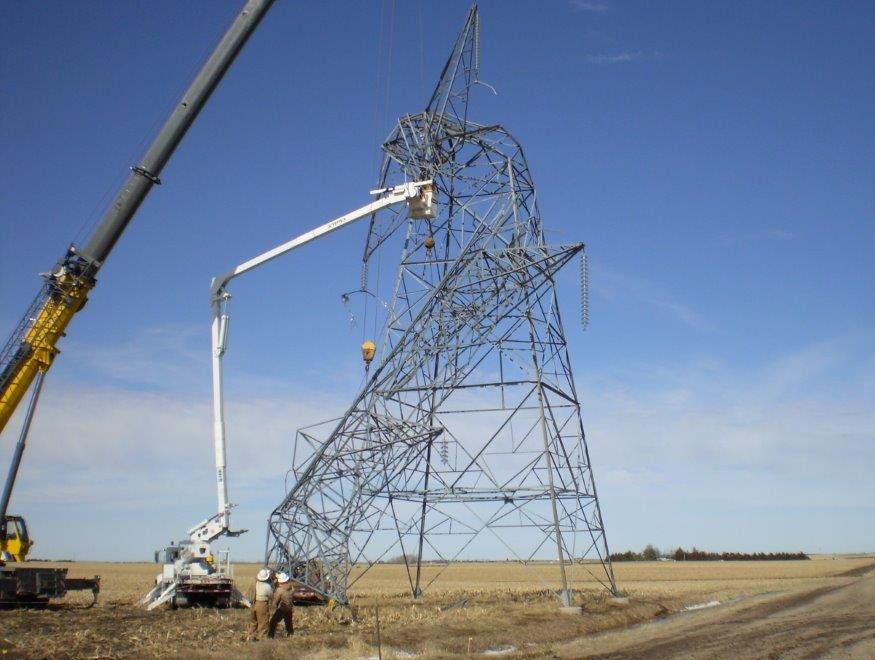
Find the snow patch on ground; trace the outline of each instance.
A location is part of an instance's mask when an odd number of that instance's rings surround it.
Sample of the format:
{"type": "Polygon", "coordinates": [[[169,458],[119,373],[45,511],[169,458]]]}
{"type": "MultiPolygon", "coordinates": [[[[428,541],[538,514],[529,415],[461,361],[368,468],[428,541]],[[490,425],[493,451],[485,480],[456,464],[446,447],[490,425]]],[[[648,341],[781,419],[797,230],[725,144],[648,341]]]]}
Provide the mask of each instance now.
{"type": "MultiPolygon", "coordinates": [[[[517,646],[508,645],[485,650],[480,654],[487,656],[499,656],[511,653],[517,650],[517,646]]],[[[418,654],[402,650],[387,650],[383,653],[387,657],[393,657],[397,659],[407,659],[417,657],[418,654]]],[[[372,655],[370,656],[360,656],[356,660],[379,660],[378,655],[372,655]]],[[[526,646],[535,646],[533,643],[526,646]]]]}
{"type": "Polygon", "coordinates": [[[713,601],[691,605],[684,608],[683,611],[688,611],[704,609],[716,606],[722,604],[717,600],[713,600],[713,601]]]}

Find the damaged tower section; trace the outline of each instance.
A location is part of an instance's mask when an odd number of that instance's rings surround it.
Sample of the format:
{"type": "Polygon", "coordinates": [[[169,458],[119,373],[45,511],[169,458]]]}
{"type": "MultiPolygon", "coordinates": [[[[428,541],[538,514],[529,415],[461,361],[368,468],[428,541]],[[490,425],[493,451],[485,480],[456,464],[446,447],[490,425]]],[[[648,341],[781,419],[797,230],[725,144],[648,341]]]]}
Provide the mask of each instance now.
{"type": "Polygon", "coordinates": [[[479,17],[475,6],[470,12],[425,111],[402,117],[384,143],[381,187],[431,178],[438,204],[436,213],[411,213],[402,206],[370,220],[364,261],[392,245],[400,245],[400,261],[377,355],[364,387],[341,418],[298,431],[289,490],[268,519],[267,562],[328,599],[346,603],[348,589],[377,562],[396,557],[405,564],[412,596],[416,598],[455,560],[504,556],[528,563],[568,603],[576,572],[617,593],[555,289],[557,272],[583,250],[583,244],[554,245],[546,242],[531,174],[520,145],[503,127],[469,122],[469,93],[479,80],[479,17]]]}

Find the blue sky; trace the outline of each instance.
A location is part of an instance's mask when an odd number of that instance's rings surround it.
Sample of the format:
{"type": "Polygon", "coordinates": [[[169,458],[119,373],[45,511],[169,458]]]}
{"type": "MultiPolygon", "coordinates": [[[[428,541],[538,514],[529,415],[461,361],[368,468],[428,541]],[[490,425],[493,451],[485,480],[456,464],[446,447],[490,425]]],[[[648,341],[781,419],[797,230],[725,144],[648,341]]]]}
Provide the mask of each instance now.
{"type": "MultiPolygon", "coordinates": [[[[559,279],[568,337],[611,548],[692,545],[718,550],[862,551],[875,547],[875,323],[871,245],[875,243],[874,10],[872,3],[634,2],[579,0],[536,3],[482,2],[482,78],[498,90],[475,89],[470,113],[475,121],[504,124],[525,147],[549,236],[560,242],[586,241],[591,263],[591,325],[585,333],[577,325],[578,278],[571,268],[559,279]]],[[[41,556],[106,559],[143,559],[214,510],[207,290],[212,275],[365,202],[374,183],[377,146],[397,115],[422,109],[468,8],[466,2],[413,2],[379,3],[277,3],[218,89],[109,260],[87,308],[74,320],[47,385],[12,508],[28,516],[41,556]]],[[[30,3],[0,23],[0,228],[0,327],[10,332],[39,286],[37,273],[48,270],[72,240],[80,242],[238,9],[238,2],[30,3]]],[[[361,383],[360,329],[350,328],[338,294],[357,287],[364,226],[345,231],[235,283],[228,373],[231,483],[236,523],[253,531],[230,544],[239,557],[256,559],[262,553],[265,517],[281,497],[294,428],[341,412],[361,383]]],[[[17,428],[13,423],[0,441],[0,461],[6,465],[17,428]]]]}

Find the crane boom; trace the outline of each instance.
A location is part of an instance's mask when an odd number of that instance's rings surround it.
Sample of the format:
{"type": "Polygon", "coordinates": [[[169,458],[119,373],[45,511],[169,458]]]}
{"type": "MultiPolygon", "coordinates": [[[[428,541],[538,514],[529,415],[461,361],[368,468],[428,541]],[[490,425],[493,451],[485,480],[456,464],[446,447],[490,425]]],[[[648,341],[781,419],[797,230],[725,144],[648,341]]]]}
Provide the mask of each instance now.
{"type": "Polygon", "coordinates": [[[245,5],[171,113],[138,165],[131,168],[131,173],[82,249],[71,246],[52,271],[44,276],[45,284],[0,353],[0,433],[4,428],[36,376],[47,371],[58,351],[56,345],[73,316],[82,308],[96,282],[96,274],[153,186],[160,184],[160,173],[236,57],[275,0],[247,0],[245,5]]]}

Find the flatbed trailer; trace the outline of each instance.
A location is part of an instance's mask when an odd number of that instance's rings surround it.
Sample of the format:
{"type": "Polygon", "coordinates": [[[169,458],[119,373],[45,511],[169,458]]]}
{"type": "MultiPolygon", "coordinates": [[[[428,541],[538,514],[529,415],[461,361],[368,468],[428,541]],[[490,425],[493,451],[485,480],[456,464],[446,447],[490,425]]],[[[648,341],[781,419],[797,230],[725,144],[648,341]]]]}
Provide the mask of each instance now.
{"type": "Polygon", "coordinates": [[[21,606],[44,607],[52,599],[61,598],[71,591],[92,591],[92,600],[88,607],[92,606],[96,603],[100,589],[100,579],[98,575],[93,578],[67,578],[68,568],[0,566],[0,606],[21,606]]]}

